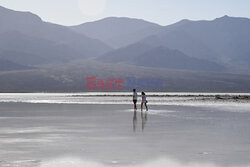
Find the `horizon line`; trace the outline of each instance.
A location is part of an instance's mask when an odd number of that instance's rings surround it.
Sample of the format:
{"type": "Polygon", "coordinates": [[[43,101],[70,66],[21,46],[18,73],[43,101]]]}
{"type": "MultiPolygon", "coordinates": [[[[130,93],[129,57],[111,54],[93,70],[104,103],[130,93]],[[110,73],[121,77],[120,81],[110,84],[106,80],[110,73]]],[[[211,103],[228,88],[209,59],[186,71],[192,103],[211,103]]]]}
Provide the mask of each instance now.
{"type": "Polygon", "coordinates": [[[91,23],[103,20],[110,18],[125,18],[129,19],[140,20],[154,24],[161,26],[167,26],[175,24],[184,20],[191,21],[213,21],[217,19],[225,17],[234,18],[250,19],[249,17],[243,16],[230,16],[226,14],[219,17],[218,17],[211,19],[192,19],[184,18],[169,24],[165,25],[152,21],[147,20],[142,18],[133,17],[123,16],[109,16],[96,19],[92,19],[94,20],[84,22],[84,21],[77,24],[69,24],[71,25],[63,24],[55,22],[48,21],[42,18],[43,17],[33,12],[25,10],[17,10],[10,8],[8,8],[2,5],[0,5],[0,7],[4,8],[8,10],[13,10],[11,11],[17,12],[30,13],[37,16],[38,17],[44,22],[51,23],[51,24],[55,24],[67,27],[78,26],[84,24],[91,23]]]}

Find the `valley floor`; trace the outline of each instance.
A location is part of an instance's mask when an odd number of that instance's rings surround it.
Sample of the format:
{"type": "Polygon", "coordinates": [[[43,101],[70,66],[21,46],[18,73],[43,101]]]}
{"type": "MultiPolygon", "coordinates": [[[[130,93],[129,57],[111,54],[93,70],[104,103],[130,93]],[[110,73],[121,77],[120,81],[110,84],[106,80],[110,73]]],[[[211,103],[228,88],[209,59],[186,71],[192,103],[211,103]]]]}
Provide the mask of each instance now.
{"type": "Polygon", "coordinates": [[[72,95],[64,94],[59,95],[35,94],[10,95],[1,96],[0,111],[0,167],[14,167],[18,166],[25,167],[74,167],[83,166],[87,167],[128,166],[134,167],[151,166],[158,167],[168,165],[172,167],[192,167],[201,166],[209,167],[250,166],[250,145],[250,103],[246,101],[238,101],[207,99],[202,99],[190,97],[149,97],[149,111],[141,113],[140,108],[135,113],[130,103],[130,97],[104,97],[72,95]],[[13,99],[22,99],[15,103],[13,99]],[[78,102],[71,105],[72,101],[78,102]],[[87,103],[79,103],[80,100],[87,103]],[[91,101],[97,102],[91,105],[91,101]]]}

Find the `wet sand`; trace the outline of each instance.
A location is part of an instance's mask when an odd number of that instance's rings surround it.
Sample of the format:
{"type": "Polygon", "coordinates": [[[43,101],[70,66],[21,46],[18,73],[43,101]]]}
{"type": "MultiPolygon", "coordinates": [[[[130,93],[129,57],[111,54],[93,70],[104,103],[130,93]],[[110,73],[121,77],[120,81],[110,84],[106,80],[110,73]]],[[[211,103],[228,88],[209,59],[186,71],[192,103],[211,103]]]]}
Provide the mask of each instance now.
{"type": "Polygon", "coordinates": [[[216,109],[216,107],[161,105],[149,105],[149,111],[142,114],[139,109],[135,114],[132,105],[124,104],[40,104],[18,103],[0,103],[0,166],[43,167],[58,166],[56,167],[85,166],[103,167],[110,166],[163,166],[168,165],[173,167],[196,166],[220,167],[233,166],[250,166],[250,112],[229,108],[224,108],[216,109]]]}

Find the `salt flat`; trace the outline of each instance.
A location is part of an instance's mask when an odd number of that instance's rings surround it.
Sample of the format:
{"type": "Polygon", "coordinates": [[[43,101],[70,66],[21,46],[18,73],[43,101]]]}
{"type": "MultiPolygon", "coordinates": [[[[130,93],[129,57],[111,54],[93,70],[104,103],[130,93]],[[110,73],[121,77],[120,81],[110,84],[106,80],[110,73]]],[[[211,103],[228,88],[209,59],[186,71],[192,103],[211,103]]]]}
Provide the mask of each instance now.
{"type": "Polygon", "coordinates": [[[149,111],[141,113],[139,109],[135,114],[130,103],[131,97],[110,96],[106,97],[90,96],[75,96],[66,94],[18,95],[14,94],[6,96],[2,94],[0,101],[0,166],[42,167],[87,166],[101,167],[112,166],[130,166],[135,167],[150,166],[195,167],[203,167],[250,166],[250,104],[246,101],[219,101],[204,97],[149,97],[149,111]],[[12,99],[19,99],[18,102],[12,99]],[[91,105],[91,101],[96,102],[91,105]]]}

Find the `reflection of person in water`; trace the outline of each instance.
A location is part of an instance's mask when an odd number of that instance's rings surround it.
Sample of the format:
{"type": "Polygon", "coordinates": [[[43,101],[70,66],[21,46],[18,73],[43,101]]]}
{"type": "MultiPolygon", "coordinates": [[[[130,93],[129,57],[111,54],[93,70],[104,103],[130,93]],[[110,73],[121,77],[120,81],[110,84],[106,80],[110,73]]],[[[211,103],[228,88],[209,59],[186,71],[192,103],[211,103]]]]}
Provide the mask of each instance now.
{"type": "MultiPolygon", "coordinates": [[[[146,95],[143,91],[142,93],[142,97],[141,108],[141,112],[142,126],[142,130],[143,132],[148,118],[147,117],[147,113],[148,109],[147,104],[146,95]],[[146,108],[146,112],[143,112],[143,104],[144,104],[146,108]]],[[[133,123],[133,129],[135,133],[137,126],[137,110],[136,112],[137,108],[136,110],[137,94],[135,88],[133,91],[134,95],[133,93],[134,108],[133,123]],[[136,101],[135,99],[136,97],[136,101]]]]}
{"type": "Polygon", "coordinates": [[[136,131],[137,123],[137,113],[135,108],[133,118],[133,127],[134,133],[136,131]]]}
{"type": "Polygon", "coordinates": [[[147,121],[147,111],[144,113],[142,110],[141,112],[142,126],[142,130],[143,132],[147,121]]]}
{"type": "Polygon", "coordinates": [[[147,103],[146,96],[145,92],[143,92],[141,93],[142,97],[141,107],[141,111],[143,111],[143,103],[145,105],[147,112],[148,110],[147,103]]]}
{"type": "MultiPolygon", "coordinates": [[[[141,115],[142,125],[142,131],[144,131],[148,118],[147,113],[148,115],[147,111],[143,112],[144,111],[141,111],[141,115]]],[[[137,112],[138,111],[134,110],[133,119],[133,131],[136,132],[137,124],[137,112]]]]}

